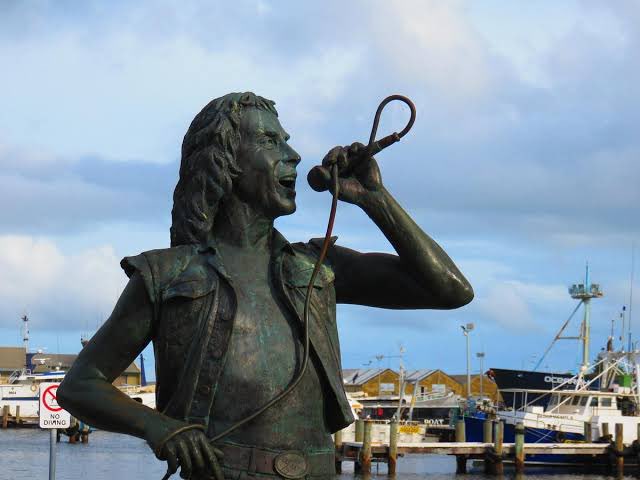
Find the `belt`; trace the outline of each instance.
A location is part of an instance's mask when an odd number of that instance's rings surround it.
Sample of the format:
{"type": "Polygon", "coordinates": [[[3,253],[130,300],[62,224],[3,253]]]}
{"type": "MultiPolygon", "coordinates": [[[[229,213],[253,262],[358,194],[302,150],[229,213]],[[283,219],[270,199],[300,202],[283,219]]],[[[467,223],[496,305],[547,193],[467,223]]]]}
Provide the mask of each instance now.
{"type": "Polygon", "coordinates": [[[222,443],[215,446],[223,452],[223,468],[244,472],[250,475],[257,474],[268,475],[288,479],[311,478],[309,477],[335,475],[335,451],[316,452],[286,451],[271,450],[235,444],[222,443]]]}

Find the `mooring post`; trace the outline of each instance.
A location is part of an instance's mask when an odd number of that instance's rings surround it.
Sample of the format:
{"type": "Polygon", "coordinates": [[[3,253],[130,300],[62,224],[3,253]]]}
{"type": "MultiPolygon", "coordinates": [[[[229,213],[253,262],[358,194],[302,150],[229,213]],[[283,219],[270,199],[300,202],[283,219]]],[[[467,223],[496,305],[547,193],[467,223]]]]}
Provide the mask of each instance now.
{"type": "Polygon", "coordinates": [[[602,426],[602,434],[601,438],[609,436],[609,424],[607,423],[603,423],[602,426]]]}
{"type": "Polygon", "coordinates": [[[503,449],[503,442],[504,426],[502,421],[499,420],[494,423],[494,448],[496,457],[494,461],[494,473],[497,475],[502,475],[504,471],[502,459],[503,449]]]}
{"type": "Polygon", "coordinates": [[[7,405],[6,404],[3,408],[2,424],[2,428],[5,429],[8,427],[8,419],[10,410],[8,409],[11,408],[7,405]]]}
{"type": "Polygon", "coordinates": [[[493,443],[493,421],[490,419],[486,419],[483,424],[483,442],[486,443],[493,443]]]}
{"type": "MultiPolygon", "coordinates": [[[[463,444],[466,440],[466,435],[464,418],[458,418],[455,428],[455,441],[463,444]]],[[[462,454],[458,454],[456,457],[456,473],[461,474],[467,473],[466,467],[467,461],[466,455],[462,454]]]]}
{"type": "Polygon", "coordinates": [[[354,441],[357,442],[362,442],[363,440],[364,419],[357,419],[355,423],[355,437],[354,441]]]}
{"type": "Polygon", "coordinates": [[[584,425],[584,439],[586,443],[592,443],[593,440],[592,435],[592,426],[591,422],[585,422],[584,425]]]}
{"type": "Polygon", "coordinates": [[[398,444],[398,422],[394,417],[390,423],[390,436],[388,458],[388,474],[393,475],[396,473],[397,456],[398,444]]]}
{"type": "Polygon", "coordinates": [[[616,463],[616,471],[619,477],[624,474],[624,458],[623,454],[624,450],[623,435],[623,424],[619,423],[615,423],[615,441],[616,463]]]}
{"type": "Polygon", "coordinates": [[[339,430],[334,433],[335,457],[335,465],[336,473],[342,473],[342,456],[343,454],[342,449],[343,439],[342,441],[343,431],[339,430]]]}
{"type": "MultiPolygon", "coordinates": [[[[493,444],[493,421],[487,417],[483,423],[483,442],[493,444]]],[[[487,474],[492,471],[492,459],[489,451],[487,450],[484,457],[484,473],[487,474]]]]}
{"type": "Polygon", "coordinates": [[[367,474],[371,472],[371,458],[372,436],[372,426],[373,422],[367,419],[364,423],[363,439],[362,448],[360,454],[361,472],[367,474]]]}
{"type": "MultiPolygon", "coordinates": [[[[635,443],[636,445],[640,444],[640,422],[638,425],[637,423],[637,428],[636,439],[635,443]]],[[[638,452],[637,455],[637,464],[639,468],[640,466],[640,452],[638,452]]]]}
{"type": "Polygon", "coordinates": [[[21,422],[20,407],[18,404],[16,407],[15,419],[16,425],[20,425],[21,422]]]}
{"type": "Polygon", "coordinates": [[[523,473],[524,469],[525,452],[524,445],[525,429],[523,423],[517,423],[515,429],[515,467],[516,473],[523,473]]]}

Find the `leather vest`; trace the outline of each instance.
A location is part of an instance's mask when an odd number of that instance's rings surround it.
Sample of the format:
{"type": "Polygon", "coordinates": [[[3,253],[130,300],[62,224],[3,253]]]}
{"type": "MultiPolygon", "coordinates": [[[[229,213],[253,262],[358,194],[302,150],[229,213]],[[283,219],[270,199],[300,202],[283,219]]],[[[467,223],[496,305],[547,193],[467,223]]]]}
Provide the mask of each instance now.
{"type": "MultiPolygon", "coordinates": [[[[143,279],[154,309],[152,337],[156,362],[156,402],[158,410],[174,418],[191,423],[208,424],[217,384],[224,367],[227,349],[233,328],[236,306],[236,298],[229,278],[213,246],[186,245],[165,249],[148,251],[133,257],[125,257],[120,263],[129,277],[137,270],[143,279]]],[[[333,270],[325,263],[315,281],[311,304],[309,333],[312,352],[318,360],[319,372],[324,377],[329,388],[324,392],[329,426],[333,433],[352,423],[354,419],[344,391],[336,317],[336,307],[333,270]]],[[[310,276],[319,253],[321,239],[313,239],[308,243],[289,244],[280,233],[274,230],[270,271],[278,295],[291,315],[302,323],[305,297],[310,276]]]]}

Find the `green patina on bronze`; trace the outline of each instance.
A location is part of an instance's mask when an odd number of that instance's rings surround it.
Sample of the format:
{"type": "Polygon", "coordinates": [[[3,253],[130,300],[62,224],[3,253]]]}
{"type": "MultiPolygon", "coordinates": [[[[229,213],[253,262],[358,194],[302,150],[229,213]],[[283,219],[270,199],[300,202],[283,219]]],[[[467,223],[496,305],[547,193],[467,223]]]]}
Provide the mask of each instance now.
{"type": "MultiPolygon", "coordinates": [[[[298,372],[303,359],[303,306],[312,270],[319,254],[321,240],[290,244],[274,227],[275,218],[295,212],[295,177],[300,157],[288,143],[289,136],[281,126],[273,102],[250,93],[233,93],[212,101],[194,119],[184,139],[179,181],[175,191],[170,248],[150,251],[123,259],[122,266],[130,279],[110,317],[82,351],[57,393],[61,405],[92,426],[145,438],[160,459],[168,461],[170,473],[180,468],[182,478],[231,478],[254,474],[293,478],[301,475],[332,476],[334,464],[331,434],[354,421],[343,387],[336,315],[337,302],[395,309],[458,308],[473,298],[472,288],[443,250],[410,218],[383,186],[375,159],[340,178],[340,199],[361,207],[393,245],[398,255],[359,252],[332,244],[313,287],[309,321],[310,359],[300,382],[285,399],[211,445],[207,441],[253,413],[287,388],[298,372]],[[136,403],[110,384],[149,342],[153,342],[156,360],[157,411],[136,403]],[[182,429],[191,424],[202,428],[182,429]]],[[[349,161],[363,145],[333,148],[324,159],[316,181],[329,180],[328,167],[336,163],[347,173],[349,161]]]]}

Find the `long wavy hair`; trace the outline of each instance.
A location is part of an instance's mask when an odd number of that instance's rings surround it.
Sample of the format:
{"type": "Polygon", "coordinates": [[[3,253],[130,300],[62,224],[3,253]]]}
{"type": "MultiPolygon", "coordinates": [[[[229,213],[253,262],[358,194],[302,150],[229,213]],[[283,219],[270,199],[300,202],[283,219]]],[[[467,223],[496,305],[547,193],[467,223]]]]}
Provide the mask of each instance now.
{"type": "Polygon", "coordinates": [[[248,108],[257,108],[277,115],[274,102],[249,92],[244,93],[231,93],[213,100],[195,116],[183,140],[179,178],[173,195],[172,224],[170,231],[171,246],[206,243],[221,202],[232,190],[233,181],[242,171],[236,161],[236,156],[241,140],[240,123],[243,113],[248,108]]]}

